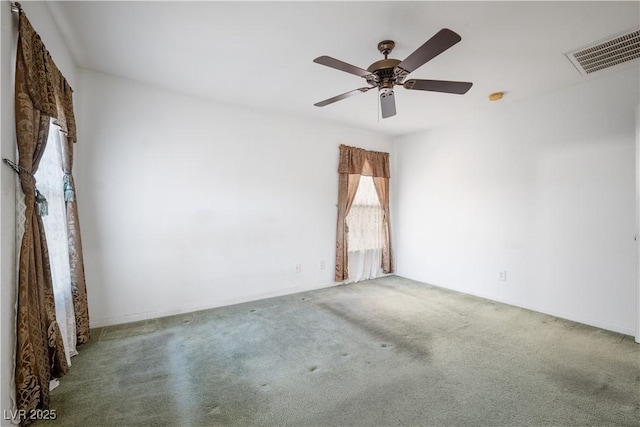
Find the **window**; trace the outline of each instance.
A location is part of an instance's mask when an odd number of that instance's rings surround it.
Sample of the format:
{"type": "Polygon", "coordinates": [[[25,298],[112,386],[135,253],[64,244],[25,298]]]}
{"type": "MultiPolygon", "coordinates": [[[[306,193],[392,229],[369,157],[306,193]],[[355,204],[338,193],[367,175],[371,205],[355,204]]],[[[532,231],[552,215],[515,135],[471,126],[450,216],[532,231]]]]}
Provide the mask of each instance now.
{"type": "Polygon", "coordinates": [[[346,219],[348,230],[348,250],[349,282],[355,282],[370,279],[381,276],[382,272],[381,267],[382,251],[384,239],[383,234],[383,225],[384,213],[371,176],[361,176],[353,204],[346,219]]]}
{"type": "Polygon", "coordinates": [[[388,153],[365,150],[340,144],[340,159],[338,167],[338,200],[337,209],[335,281],[340,282],[355,281],[378,277],[383,273],[387,274],[394,273],[391,241],[389,198],[389,186],[390,170],[388,153]],[[352,229],[350,238],[349,228],[352,229]]]}
{"type": "Polygon", "coordinates": [[[48,207],[48,214],[42,217],[50,260],[57,322],[63,339],[67,361],[70,366],[70,357],[76,354],[76,327],[71,288],[71,276],[69,260],[66,209],[64,194],[64,176],[62,158],[62,141],[60,131],[57,126],[50,124],[47,144],[35,175],[39,192],[46,198],[48,207]]]}

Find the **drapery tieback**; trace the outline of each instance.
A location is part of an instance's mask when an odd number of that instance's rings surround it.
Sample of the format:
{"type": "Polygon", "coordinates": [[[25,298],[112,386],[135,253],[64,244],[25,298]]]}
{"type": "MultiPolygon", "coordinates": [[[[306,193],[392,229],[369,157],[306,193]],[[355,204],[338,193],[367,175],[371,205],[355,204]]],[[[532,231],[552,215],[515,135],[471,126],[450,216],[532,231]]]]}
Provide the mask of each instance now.
{"type": "Polygon", "coordinates": [[[6,158],[3,158],[3,162],[10,167],[19,175],[21,172],[33,176],[33,175],[30,171],[10,160],[6,158]]]}
{"type": "Polygon", "coordinates": [[[71,180],[71,174],[69,173],[65,173],[63,179],[64,200],[67,202],[73,202],[75,199],[75,193],[71,180]]]}
{"type": "MultiPolygon", "coordinates": [[[[35,188],[35,198],[38,212],[39,216],[44,216],[48,215],[48,203],[45,197],[41,194],[37,188],[35,188]]],[[[34,174],[23,167],[8,159],[3,158],[3,162],[13,169],[17,174],[24,173],[34,177],[34,174]]]]}
{"type": "Polygon", "coordinates": [[[48,203],[45,197],[41,194],[37,188],[36,189],[36,193],[35,198],[38,212],[39,216],[43,217],[48,215],[48,203]]]}

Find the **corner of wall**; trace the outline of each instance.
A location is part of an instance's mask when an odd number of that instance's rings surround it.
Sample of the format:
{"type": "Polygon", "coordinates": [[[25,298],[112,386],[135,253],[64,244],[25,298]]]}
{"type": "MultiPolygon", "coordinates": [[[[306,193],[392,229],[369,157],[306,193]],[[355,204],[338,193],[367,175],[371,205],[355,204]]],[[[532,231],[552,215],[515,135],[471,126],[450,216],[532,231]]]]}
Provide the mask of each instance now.
{"type": "Polygon", "coordinates": [[[636,193],[636,250],[635,254],[636,262],[636,311],[636,326],[635,341],[640,344],[640,252],[638,249],[638,239],[640,235],[640,103],[636,107],[635,121],[636,127],[636,142],[635,146],[636,156],[635,170],[636,174],[636,183],[635,187],[636,193]]]}

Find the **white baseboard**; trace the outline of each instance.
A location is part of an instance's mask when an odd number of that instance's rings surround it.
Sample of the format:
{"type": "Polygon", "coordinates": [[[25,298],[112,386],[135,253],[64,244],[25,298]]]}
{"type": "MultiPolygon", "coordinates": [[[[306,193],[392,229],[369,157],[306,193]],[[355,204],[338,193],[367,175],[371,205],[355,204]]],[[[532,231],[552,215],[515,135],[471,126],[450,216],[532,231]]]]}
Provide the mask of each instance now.
{"type": "MultiPolygon", "coordinates": [[[[91,319],[91,328],[110,326],[193,312],[227,306],[259,300],[337,286],[342,285],[342,281],[333,283],[306,287],[294,287],[239,297],[217,299],[204,305],[193,305],[165,311],[148,312],[118,317],[91,319]]],[[[572,321],[631,336],[635,336],[636,331],[632,328],[610,322],[578,315],[570,313],[552,310],[507,299],[497,295],[482,294],[459,288],[439,285],[434,286],[470,295],[529,310],[572,321]]],[[[410,280],[416,280],[407,277],[410,280]]]]}
{"type": "MultiPolygon", "coordinates": [[[[634,336],[636,332],[633,328],[602,320],[583,316],[572,313],[557,311],[508,299],[497,295],[477,293],[467,289],[438,285],[431,285],[437,287],[462,293],[521,308],[564,319],[576,322],[606,330],[627,335],[634,336]]],[[[407,278],[411,280],[416,279],[407,278]]]]}
{"type": "Polygon", "coordinates": [[[132,314],[124,316],[90,319],[90,328],[97,328],[122,324],[146,320],[188,313],[254,301],[270,298],[337,286],[343,283],[335,283],[304,287],[299,286],[261,293],[248,295],[239,297],[216,299],[206,304],[187,306],[165,311],[156,311],[132,314]]]}

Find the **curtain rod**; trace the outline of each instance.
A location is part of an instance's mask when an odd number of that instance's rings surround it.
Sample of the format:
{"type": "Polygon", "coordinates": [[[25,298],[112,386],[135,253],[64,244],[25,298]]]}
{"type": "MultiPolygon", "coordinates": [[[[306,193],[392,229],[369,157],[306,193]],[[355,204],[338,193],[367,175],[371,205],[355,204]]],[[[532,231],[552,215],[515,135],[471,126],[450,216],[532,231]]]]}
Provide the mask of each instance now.
{"type": "Polygon", "coordinates": [[[22,11],[22,7],[20,3],[18,2],[11,2],[12,13],[13,12],[20,12],[22,11]]]}

